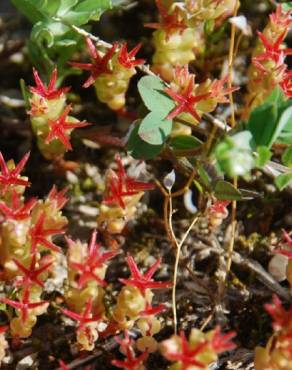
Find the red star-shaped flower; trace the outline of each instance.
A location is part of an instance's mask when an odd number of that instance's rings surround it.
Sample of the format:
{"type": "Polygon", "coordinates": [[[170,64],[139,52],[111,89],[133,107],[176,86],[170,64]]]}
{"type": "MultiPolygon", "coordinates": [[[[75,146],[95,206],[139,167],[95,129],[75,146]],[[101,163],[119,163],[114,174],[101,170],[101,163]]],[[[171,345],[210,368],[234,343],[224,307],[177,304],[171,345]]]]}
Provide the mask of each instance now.
{"type": "Polygon", "coordinates": [[[26,219],[30,216],[30,212],[37,202],[37,198],[32,198],[29,200],[24,204],[20,201],[20,197],[16,191],[17,190],[13,189],[12,194],[12,204],[10,208],[5,202],[0,202],[0,209],[3,214],[4,214],[6,221],[7,219],[18,220],[22,220],[26,219]]]}
{"type": "Polygon", "coordinates": [[[107,196],[105,196],[103,202],[109,204],[113,203],[117,203],[121,208],[125,208],[125,204],[123,198],[123,197],[135,195],[142,191],[149,190],[153,189],[155,185],[151,184],[137,181],[131,177],[127,175],[122,163],[120,156],[116,155],[115,159],[118,166],[118,172],[111,171],[110,176],[108,189],[109,191],[107,196]]]}
{"type": "Polygon", "coordinates": [[[281,254],[288,257],[290,259],[292,259],[292,239],[288,233],[284,230],[283,232],[283,236],[284,242],[280,245],[283,246],[287,247],[291,250],[283,249],[284,248],[277,249],[273,252],[281,254]]]}
{"type": "Polygon", "coordinates": [[[281,49],[281,45],[285,37],[286,33],[284,32],[278,37],[274,43],[269,42],[263,33],[257,32],[259,37],[262,42],[265,49],[263,53],[253,58],[252,61],[256,68],[265,73],[267,72],[265,68],[262,64],[262,62],[267,61],[273,61],[276,65],[276,69],[283,67],[285,56],[287,55],[291,55],[292,49],[281,49]]]}
{"type": "Polygon", "coordinates": [[[156,0],[156,5],[158,9],[160,16],[160,23],[146,23],[145,26],[149,28],[159,29],[163,29],[166,33],[168,35],[178,30],[182,33],[187,27],[185,20],[181,16],[181,15],[178,8],[175,8],[170,14],[168,10],[165,6],[164,6],[161,0],[156,0]]]}
{"type": "Polygon", "coordinates": [[[284,93],[288,98],[292,98],[292,71],[287,71],[289,72],[284,73],[284,75],[280,83],[280,86],[284,93]]]}
{"type": "Polygon", "coordinates": [[[11,306],[17,310],[20,311],[23,322],[27,321],[29,311],[38,307],[49,304],[49,302],[45,301],[34,302],[30,302],[29,297],[30,293],[29,290],[24,290],[23,295],[21,301],[14,301],[4,297],[0,297],[0,301],[11,306]]]}
{"type": "Polygon", "coordinates": [[[133,348],[134,341],[129,337],[129,333],[125,330],[125,338],[123,339],[118,338],[120,337],[115,337],[115,339],[120,345],[122,351],[126,358],[124,361],[118,360],[114,360],[113,359],[112,364],[117,367],[128,370],[138,370],[143,363],[147,358],[149,353],[145,352],[143,353],[137,357],[136,358],[135,352],[133,348]]]}
{"type": "Polygon", "coordinates": [[[29,268],[27,268],[15,258],[13,260],[16,265],[19,269],[24,275],[19,279],[17,280],[15,285],[18,287],[24,287],[26,290],[34,284],[36,284],[43,288],[44,287],[44,283],[39,278],[40,275],[45,271],[52,265],[53,261],[49,262],[38,268],[36,268],[36,254],[33,254],[31,262],[29,268]]]}
{"type": "Polygon", "coordinates": [[[273,320],[273,326],[274,330],[279,330],[291,327],[292,321],[292,308],[291,308],[287,311],[284,309],[280,300],[277,295],[273,295],[273,303],[269,304],[265,304],[264,306],[267,312],[269,313],[273,320]]]}
{"type": "Polygon", "coordinates": [[[236,333],[234,331],[224,334],[222,334],[219,326],[217,326],[214,331],[214,333],[211,341],[211,345],[214,351],[219,354],[225,351],[231,350],[235,348],[237,346],[232,342],[230,340],[235,337],[236,333]]]}
{"type": "Polygon", "coordinates": [[[1,166],[0,181],[1,189],[0,191],[3,195],[7,191],[9,186],[14,185],[30,186],[30,182],[21,178],[20,174],[29,158],[30,154],[30,152],[26,153],[19,163],[13,169],[9,169],[5,161],[1,152],[0,153],[0,168],[1,166]]]}
{"type": "Polygon", "coordinates": [[[144,296],[147,289],[158,289],[171,287],[172,283],[168,282],[154,281],[152,278],[161,263],[161,259],[158,259],[149,269],[146,273],[142,274],[139,270],[132,256],[128,254],[127,257],[127,263],[130,269],[131,275],[129,279],[120,278],[119,281],[126,285],[134,286],[139,289],[144,296]]]}
{"type": "Polygon", "coordinates": [[[140,43],[130,51],[128,53],[127,48],[127,44],[123,43],[120,49],[118,56],[118,60],[121,65],[128,69],[130,69],[135,66],[144,64],[145,60],[141,59],[135,59],[135,56],[140,49],[142,45],[141,43],[140,43]]]}
{"type": "Polygon", "coordinates": [[[68,188],[67,187],[58,192],[58,191],[55,185],[54,185],[49,193],[47,198],[49,202],[53,203],[55,206],[57,210],[61,210],[68,201],[68,199],[65,195],[68,190],[68,188]]]}
{"type": "Polygon", "coordinates": [[[270,21],[277,27],[283,27],[287,29],[287,31],[292,22],[291,14],[291,10],[286,11],[288,12],[283,12],[283,10],[281,5],[280,3],[277,7],[276,11],[274,13],[270,14],[270,21]]]}
{"type": "Polygon", "coordinates": [[[66,133],[67,130],[70,130],[74,128],[79,128],[84,127],[90,125],[90,123],[84,121],[76,123],[68,121],[66,121],[68,115],[71,110],[71,105],[68,105],[58,119],[54,120],[48,120],[48,124],[50,130],[48,134],[45,141],[48,145],[52,140],[57,139],[61,141],[67,150],[72,150],[72,147],[70,142],[70,138],[69,134],[66,133]]]}
{"type": "Polygon", "coordinates": [[[47,100],[56,99],[62,95],[70,90],[70,87],[66,87],[57,89],[55,85],[56,85],[57,77],[57,68],[54,69],[50,78],[50,80],[48,86],[47,86],[42,82],[36,69],[34,67],[33,69],[33,73],[36,85],[36,87],[30,87],[29,89],[31,93],[37,94],[44,98],[49,99],[47,100]]]}
{"type": "Polygon", "coordinates": [[[78,322],[77,331],[79,331],[85,328],[87,324],[94,322],[96,322],[100,320],[100,316],[92,316],[91,310],[92,311],[93,297],[89,298],[85,306],[83,313],[81,314],[76,313],[67,309],[61,309],[62,313],[74,320],[78,322]]]}
{"type": "Polygon", "coordinates": [[[90,38],[86,38],[86,42],[88,47],[89,54],[91,55],[92,63],[86,63],[70,62],[69,64],[77,68],[90,71],[91,73],[90,77],[87,79],[83,85],[83,87],[87,88],[92,85],[100,74],[105,73],[109,73],[111,72],[108,65],[109,62],[112,58],[118,46],[115,42],[112,47],[107,51],[103,57],[101,57],[93,43],[90,38]]]}
{"type": "Polygon", "coordinates": [[[214,98],[219,103],[229,103],[229,99],[225,96],[239,89],[238,87],[225,87],[225,86],[228,82],[228,76],[225,77],[219,80],[215,80],[212,82],[210,90],[211,90],[211,94],[210,97],[214,98]]]}
{"type": "Polygon", "coordinates": [[[228,211],[226,207],[230,204],[230,201],[224,200],[215,200],[215,202],[210,206],[209,211],[212,213],[219,213],[223,215],[228,215],[228,211]]]}
{"type": "Polygon", "coordinates": [[[35,254],[37,250],[37,246],[40,245],[51,250],[56,252],[60,252],[60,247],[59,247],[50,241],[49,242],[48,237],[59,234],[63,234],[65,230],[61,229],[46,229],[45,230],[44,225],[46,221],[46,217],[45,212],[42,212],[40,216],[38,218],[34,226],[30,229],[29,233],[31,240],[31,254],[35,254]]]}
{"type": "Polygon", "coordinates": [[[147,302],[146,304],[146,308],[142,311],[138,313],[142,316],[150,316],[154,315],[154,316],[164,311],[166,307],[165,306],[164,304],[161,304],[154,307],[152,305],[147,302]]]}
{"type": "MultiPolygon", "coordinates": [[[[102,267],[105,262],[117,255],[117,251],[106,252],[102,253],[100,250],[100,244],[97,244],[96,241],[97,231],[93,231],[91,239],[88,248],[88,253],[85,260],[80,263],[69,261],[69,265],[80,273],[80,277],[78,283],[81,288],[84,287],[87,282],[93,280],[97,281],[101,286],[105,286],[106,282],[98,276],[95,270],[102,267]]],[[[73,240],[68,239],[69,247],[74,248],[73,240]]]]}
{"type": "Polygon", "coordinates": [[[177,352],[173,352],[173,347],[172,349],[171,345],[168,351],[167,341],[164,342],[166,351],[165,354],[166,358],[172,361],[179,361],[181,370],[188,370],[192,366],[196,366],[196,367],[205,369],[206,365],[202,362],[196,359],[198,355],[206,350],[208,346],[208,341],[204,341],[193,346],[189,344],[183,331],[180,334],[180,341],[181,345],[179,350],[177,352]]]}
{"type": "Polygon", "coordinates": [[[187,87],[184,93],[180,94],[174,91],[170,88],[166,88],[165,91],[177,104],[176,108],[174,108],[172,112],[170,112],[167,118],[171,120],[183,112],[189,113],[198,121],[200,121],[200,116],[196,110],[194,106],[197,103],[202,100],[209,98],[211,94],[209,93],[204,94],[195,96],[193,95],[194,83],[194,76],[191,76],[187,87]]]}

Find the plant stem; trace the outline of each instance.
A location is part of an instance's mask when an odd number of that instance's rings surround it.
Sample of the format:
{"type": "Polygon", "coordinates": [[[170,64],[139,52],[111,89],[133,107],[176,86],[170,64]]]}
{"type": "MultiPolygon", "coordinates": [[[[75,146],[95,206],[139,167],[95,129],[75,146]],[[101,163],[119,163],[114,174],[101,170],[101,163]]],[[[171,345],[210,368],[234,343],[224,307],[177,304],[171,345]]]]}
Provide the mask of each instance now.
{"type": "Polygon", "coordinates": [[[181,249],[185,241],[191,230],[197,221],[198,219],[198,215],[196,215],[189,227],[183,236],[179,244],[176,240],[176,243],[177,250],[176,251],[176,256],[174,268],[173,284],[172,295],[173,316],[174,320],[174,331],[176,335],[177,333],[177,319],[176,298],[176,291],[177,279],[179,263],[181,249]]]}

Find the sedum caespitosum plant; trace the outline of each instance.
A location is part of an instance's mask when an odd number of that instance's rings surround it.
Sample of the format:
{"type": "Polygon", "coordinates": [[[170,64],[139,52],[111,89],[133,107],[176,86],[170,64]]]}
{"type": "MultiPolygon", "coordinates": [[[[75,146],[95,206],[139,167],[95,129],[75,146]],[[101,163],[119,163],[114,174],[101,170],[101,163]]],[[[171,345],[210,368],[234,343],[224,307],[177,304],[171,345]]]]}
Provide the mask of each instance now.
{"type": "Polygon", "coordinates": [[[130,337],[129,333],[126,329],[124,333],[124,338],[115,337],[116,341],[119,345],[119,351],[126,357],[122,360],[115,359],[111,362],[115,367],[127,370],[145,370],[144,362],[147,360],[149,353],[146,351],[141,351],[142,353],[136,356],[135,349],[135,341],[130,337]]]}
{"type": "Polygon", "coordinates": [[[81,69],[90,71],[90,75],[83,85],[84,88],[94,85],[97,96],[100,101],[108,105],[109,108],[116,111],[121,110],[125,107],[126,101],[126,93],[131,79],[136,73],[135,67],[139,65],[144,64],[144,60],[135,58],[142,44],[139,44],[130,51],[129,51],[126,43],[119,44],[117,43],[113,44],[104,54],[98,51],[92,41],[88,38],[86,38],[89,53],[91,57],[92,63],[85,63],[71,62],[70,64],[73,66],[81,69]]]}
{"type": "Polygon", "coordinates": [[[120,281],[124,285],[117,298],[117,303],[113,311],[113,318],[118,324],[121,329],[130,329],[136,324],[142,335],[137,342],[138,349],[142,351],[155,352],[157,347],[156,340],[152,337],[161,330],[161,321],[154,316],[164,310],[164,305],[153,306],[152,302],[154,294],[151,290],[156,289],[161,289],[170,287],[171,283],[168,282],[154,281],[153,276],[161,263],[160,258],[144,273],[141,272],[132,256],[128,254],[127,259],[127,263],[131,272],[131,276],[127,279],[121,278],[120,281]]]}
{"type": "Polygon", "coordinates": [[[94,349],[95,342],[98,338],[98,323],[101,319],[101,316],[94,314],[93,302],[93,298],[89,297],[85,303],[81,308],[81,312],[77,312],[66,309],[61,309],[61,312],[70,318],[77,322],[76,330],[76,334],[77,340],[80,350],[85,350],[90,351],[94,349]]]}
{"type": "Polygon", "coordinates": [[[175,363],[168,368],[171,370],[208,370],[210,365],[218,359],[218,355],[224,352],[232,349],[236,347],[234,343],[230,341],[235,335],[234,331],[226,334],[222,334],[219,327],[205,333],[197,329],[191,329],[188,341],[183,331],[178,335],[173,335],[171,338],[164,341],[160,344],[160,348],[163,355],[166,359],[175,363]]]}
{"type": "Polygon", "coordinates": [[[236,90],[238,88],[232,87],[227,87],[227,77],[220,80],[212,80],[208,79],[204,82],[199,84],[195,84],[195,75],[190,73],[187,66],[180,67],[176,66],[174,74],[174,78],[168,87],[164,89],[165,93],[175,102],[175,107],[166,117],[174,122],[171,134],[173,136],[186,135],[191,135],[191,128],[180,122],[184,121],[190,124],[199,124],[203,113],[213,112],[219,103],[228,103],[227,95],[236,90]],[[177,118],[180,121],[176,121],[177,118]]]}
{"type": "MultiPolygon", "coordinates": [[[[97,234],[95,230],[88,245],[80,242],[67,239],[68,245],[67,259],[68,271],[68,285],[65,292],[65,300],[67,304],[77,315],[82,313],[84,308],[89,301],[90,303],[90,309],[87,314],[93,314],[94,317],[105,318],[104,295],[104,289],[106,282],[104,279],[107,267],[106,262],[115,256],[118,252],[114,251],[101,251],[101,245],[96,242],[97,234]]],[[[78,343],[82,349],[89,350],[93,350],[95,341],[98,337],[98,334],[96,322],[90,323],[91,324],[77,329],[77,339],[78,343]]]]}
{"type": "Polygon", "coordinates": [[[252,109],[262,104],[271,93],[276,86],[280,86],[284,94],[290,99],[292,95],[291,84],[291,71],[289,71],[288,66],[285,62],[286,56],[292,54],[292,50],[285,47],[284,40],[287,35],[292,23],[291,10],[283,11],[282,6],[278,4],[276,11],[270,15],[269,21],[263,31],[258,33],[258,37],[257,44],[252,55],[252,63],[249,68],[248,73],[249,80],[247,85],[248,93],[246,97],[247,107],[243,115],[247,118],[252,109]]]}
{"type": "Polygon", "coordinates": [[[195,59],[195,50],[201,48],[201,37],[198,38],[195,29],[188,26],[187,21],[188,16],[186,10],[177,2],[165,2],[161,0],[156,0],[156,4],[160,15],[159,23],[155,23],[147,24],[146,26],[157,29],[153,34],[153,43],[155,47],[155,52],[153,56],[153,61],[152,70],[164,79],[168,81],[172,80],[174,67],[178,65],[184,65],[195,59]]]}
{"type": "Polygon", "coordinates": [[[138,181],[127,175],[119,155],[116,156],[117,172],[110,169],[106,173],[104,197],[99,209],[98,223],[100,230],[106,230],[107,233],[112,234],[120,234],[129,221],[134,218],[137,208],[137,206],[145,191],[153,189],[153,184],[146,183],[138,181]]]}
{"type": "Polygon", "coordinates": [[[41,80],[37,71],[33,68],[33,72],[36,85],[35,87],[30,87],[30,92],[33,94],[29,100],[30,104],[30,109],[28,113],[30,117],[33,131],[36,136],[38,148],[46,159],[53,160],[63,156],[67,150],[72,150],[72,146],[70,142],[70,136],[73,130],[73,129],[87,126],[90,124],[84,121],[81,122],[77,119],[68,114],[72,111],[72,105],[66,105],[66,94],[70,88],[68,87],[60,88],[56,88],[57,76],[57,69],[55,68],[52,73],[50,80],[47,86],[41,80]]]}
{"type": "Polygon", "coordinates": [[[0,300],[15,309],[17,314],[10,322],[10,328],[13,336],[22,337],[28,337],[37,320],[37,316],[45,312],[49,303],[41,300],[45,281],[55,260],[55,254],[60,252],[60,248],[51,240],[55,235],[62,234],[67,223],[67,219],[62,215],[61,210],[67,200],[65,196],[65,191],[58,192],[54,186],[44,201],[33,198],[25,202],[24,192],[29,183],[26,178],[21,176],[21,172],[30,155],[25,155],[21,161],[15,166],[13,161],[5,162],[0,152],[1,170],[0,178],[1,192],[0,210],[2,220],[0,228],[1,232],[0,261],[2,270],[1,279],[6,282],[12,282],[16,289],[12,295],[18,299],[16,300],[1,296],[0,300]]]}
{"type": "Polygon", "coordinates": [[[273,298],[273,303],[265,305],[265,308],[272,318],[274,333],[270,338],[266,346],[264,347],[256,347],[255,352],[255,370],[284,370],[292,368],[292,346],[291,342],[292,332],[292,324],[291,319],[292,311],[291,307],[287,312],[283,307],[279,298],[275,294],[273,298]]]}
{"type": "Polygon", "coordinates": [[[196,58],[196,55],[203,53],[205,44],[204,35],[204,29],[207,22],[212,22],[212,28],[221,24],[224,19],[232,14],[236,4],[236,0],[225,0],[221,1],[213,0],[205,0],[199,1],[187,0],[183,2],[177,2],[161,0],[156,0],[156,4],[160,15],[159,23],[149,23],[145,26],[157,29],[153,34],[153,42],[155,49],[152,62],[153,62],[152,70],[159,75],[166,81],[172,81],[175,67],[187,65],[196,58]]]}

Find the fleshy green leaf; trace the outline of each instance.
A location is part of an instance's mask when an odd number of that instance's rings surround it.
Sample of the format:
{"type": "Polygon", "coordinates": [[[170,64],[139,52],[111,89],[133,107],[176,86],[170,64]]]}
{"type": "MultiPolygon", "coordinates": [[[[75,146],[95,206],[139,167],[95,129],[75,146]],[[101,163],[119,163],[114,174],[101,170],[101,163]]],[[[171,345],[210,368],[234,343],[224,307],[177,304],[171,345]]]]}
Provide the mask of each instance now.
{"type": "Polygon", "coordinates": [[[164,143],[171,132],[172,126],[172,121],[164,119],[164,115],[159,112],[154,111],[149,113],[142,121],[139,127],[138,133],[141,139],[149,144],[154,145],[160,145],[164,143]]]}
{"type": "Polygon", "coordinates": [[[167,96],[163,91],[166,87],[164,83],[160,78],[153,76],[143,76],[138,83],[138,90],[145,105],[150,111],[160,112],[165,118],[171,110],[176,106],[172,99],[167,96]]]}
{"type": "Polygon", "coordinates": [[[292,146],[291,146],[287,148],[286,149],[283,154],[282,157],[282,161],[284,165],[288,167],[292,167],[292,146]]]}
{"type": "Polygon", "coordinates": [[[290,172],[288,173],[282,174],[277,177],[275,181],[275,183],[279,190],[282,190],[289,185],[291,185],[292,183],[292,172],[290,172]]]}
{"type": "Polygon", "coordinates": [[[220,180],[216,182],[214,190],[214,194],[217,199],[222,200],[240,200],[242,199],[242,195],[240,191],[234,187],[231,183],[221,180],[220,180]]]}

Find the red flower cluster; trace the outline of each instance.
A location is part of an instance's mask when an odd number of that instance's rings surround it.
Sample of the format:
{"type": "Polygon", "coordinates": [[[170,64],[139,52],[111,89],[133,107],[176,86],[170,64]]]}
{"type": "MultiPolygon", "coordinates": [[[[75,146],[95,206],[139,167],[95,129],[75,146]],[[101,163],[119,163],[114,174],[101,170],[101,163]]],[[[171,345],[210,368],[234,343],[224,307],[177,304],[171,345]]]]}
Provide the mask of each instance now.
{"type": "Polygon", "coordinates": [[[100,55],[97,50],[91,39],[87,37],[86,41],[88,48],[88,50],[92,60],[92,63],[86,63],[70,62],[70,65],[83,70],[87,70],[91,72],[90,76],[83,85],[83,87],[87,88],[92,85],[100,74],[105,73],[109,73],[111,72],[109,68],[109,62],[112,58],[118,46],[116,43],[106,52],[104,56],[100,55]]]}
{"type": "Polygon", "coordinates": [[[271,68],[264,65],[264,63],[269,61],[274,62],[274,67],[272,71],[276,72],[280,78],[279,84],[282,89],[284,93],[288,98],[292,97],[292,75],[288,68],[287,64],[285,64],[285,59],[287,55],[292,55],[292,49],[286,49],[281,46],[286,35],[287,35],[288,29],[292,22],[291,15],[291,11],[284,13],[282,10],[281,4],[277,8],[276,12],[270,15],[270,19],[272,24],[278,29],[283,30],[282,32],[274,42],[270,42],[264,34],[260,32],[257,33],[265,50],[257,56],[253,57],[252,62],[259,72],[265,75],[271,72],[271,68]]]}
{"type": "Polygon", "coordinates": [[[147,358],[149,353],[145,352],[143,353],[137,357],[136,358],[135,352],[133,348],[134,341],[130,338],[129,334],[126,330],[124,339],[120,339],[119,337],[115,337],[116,341],[120,344],[121,350],[126,357],[126,359],[122,361],[120,360],[114,360],[113,359],[112,364],[117,367],[128,370],[138,370],[139,368],[147,358]]]}
{"type": "Polygon", "coordinates": [[[142,45],[141,43],[140,43],[130,51],[128,53],[127,48],[127,44],[123,43],[121,47],[119,52],[118,59],[119,63],[124,67],[128,69],[130,69],[139,65],[145,64],[145,60],[141,59],[135,59],[135,57],[137,53],[140,49],[142,45]]]}
{"type": "MultiPolygon", "coordinates": [[[[80,288],[83,288],[85,284],[89,281],[94,280],[102,286],[106,286],[106,282],[97,275],[95,271],[97,268],[101,268],[105,262],[114,257],[119,253],[117,251],[105,252],[103,253],[100,251],[101,245],[96,243],[96,237],[98,232],[94,231],[91,238],[90,242],[88,246],[88,253],[85,261],[82,261],[82,263],[72,262],[74,261],[69,261],[70,266],[76,270],[80,273],[80,277],[78,283],[80,288]]],[[[67,239],[69,247],[73,247],[73,240],[67,239]]]]}
{"type": "Polygon", "coordinates": [[[185,20],[180,14],[179,9],[177,8],[170,13],[169,13],[168,9],[164,6],[161,0],[156,0],[156,5],[158,9],[160,16],[160,23],[146,23],[145,26],[149,28],[159,29],[163,29],[169,36],[172,32],[174,32],[178,30],[182,33],[187,27],[185,20]]]}
{"type": "Polygon", "coordinates": [[[128,254],[127,259],[127,263],[130,269],[131,275],[129,279],[120,278],[119,281],[126,285],[133,286],[139,289],[144,296],[146,289],[158,289],[171,287],[172,284],[168,282],[153,281],[152,277],[154,275],[161,263],[161,259],[158,259],[149,269],[146,273],[142,274],[139,270],[132,256],[128,254]]]}
{"type": "Polygon", "coordinates": [[[67,121],[67,119],[68,115],[72,108],[69,104],[64,110],[62,114],[55,120],[48,120],[49,130],[49,132],[46,138],[45,143],[48,144],[53,140],[55,139],[59,139],[63,144],[67,150],[72,150],[72,146],[70,142],[70,138],[66,131],[75,128],[79,128],[88,126],[90,123],[84,121],[75,123],[71,121],[67,121]]]}
{"type": "Polygon", "coordinates": [[[281,254],[288,257],[290,259],[292,259],[292,244],[292,239],[286,231],[284,229],[283,233],[283,237],[284,241],[285,242],[281,243],[281,247],[284,246],[290,248],[291,250],[283,249],[284,248],[278,249],[277,249],[273,252],[281,254]]]}
{"type": "Polygon", "coordinates": [[[181,364],[181,369],[184,370],[188,370],[190,366],[196,366],[200,368],[205,368],[205,364],[195,358],[206,349],[208,345],[208,344],[207,340],[200,343],[194,347],[189,344],[186,337],[184,331],[180,332],[180,337],[181,347],[179,352],[170,352],[172,351],[167,352],[167,358],[172,361],[179,361],[181,364]]]}
{"type": "Polygon", "coordinates": [[[174,91],[170,88],[166,88],[165,91],[177,104],[176,108],[173,109],[169,114],[167,118],[171,120],[180,114],[184,112],[190,113],[196,120],[200,121],[200,116],[194,106],[197,103],[210,97],[210,93],[199,95],[193,95],[194,85],[194,76],[191,76],[187,87],[184,92],[180,94],[174,91]]]}
{"type": "Polygon", "coordinates": [[[48,240],[48,237],[59,234],[63,234],[65,232],[63,229],[55,228],[57,229],[44,228],[44,227],[46,220],[46,216],[45,212],[42,212],[38,218],[34,226],[32,227],[31,228],[29,232],[31,241],[31,254],[35,254],[37,250],[37,246],[40,245],[51,250],[56,252],[60,252],[60,248],[52,242],[48,240]]]}
{"type": "Polygon", "coordinates": [[[109,194],[104,198],[103,202],[109,204],[113,203],[117,203],[121,208],[125,208],[125,204],[123,198],[123,197],[135,195],[142,191],[149,190],[153,189],[155,185],[151,184],[137,181],[131,177],[127,175],[125,170],[123,166],[119,154],[115,157],[118,167],[118,172],[113,172],[109,182],[109,194]]]}
{"type": "Polygon", "coordinates": [[[24,157],[21,160],[15,167],[16,168],[9,169],[5,161],[1,152],[0,153],[0,165],[1,169],[0,178],[0,193],[5,194],[9,188],[11,186],[15,186],[20,185],[25,187],[30,186],[30,182],[21,178],[20,174],[29,158],[30,154],[30,152],[26,153],[24,157]]]}
{"type": "Polygon", "coordinates": [[[236,346],[233,342],[229,341],[232,339],[237,335],[234,331],[226,333],[227,334],[222,334],[219,326],[217,326],[214,331],[214,333],[212,338],[211,345],[214,351],[218,354],[222,353],[222,352],[234,349],[236,346]]]}
{"type": "Polygon", "coordinates": [[[214,213],[218,213],[224,215],[228,215],[228,211],[226,207],[230,204],[230,201],[224,200],[216,200],[211,206],[209,209],[209,212],[214,213]]]}
{"type": "Polygon", "coordinates": [[[292,325],[292,308],[291,308],[287,311],[284,309],[280,300],[277,295],[273,295],[273,303],[263,305],[268,313],[269,313],[273,320],[273,326],[274,330],[280,330],[284,329],[285,330],[290,328],[292,331],[291,323],[292,325]]]}
{"type": "Polygon", "coordinates": [[[61,309],[62,312],[67,316],[74,320],[78,322],[77,331],[79,331],[85,329],[87,324],[94,322],[96,322],[100,320],[100,316],[93,316],[92,313],[93,297],[89,298],[85,306],[84,311],[80,314],[76,313],[67,309],[61,309]]]}
{"type": "Polygon", "coordinates": [[[166,351],[165,354],[167,359],[172,361],[179,362],[181,370],[187,370],[193,366],[204,369],[206,368],[206,362],[199,361],[197,357],[201,354],[203,359],[203,355],[205,351],[211,350],[218,354],[224,351],[230,350],[236,347],[234,343],[229,341],[235,336],[235,332],[231,332],[226,334],[222,334],[218,325],[215,329],[210,340],[206,339],[200,341],[196,344],[189,343],[183,331],[180,334],[179,338],[180,344],[178,347],[177,351],[174,351],[174,347],[170,344],[171,339],[165,342],[165,347],[166,351]]]}
{"type": "Polygon", "coordinates": [[[36,69],[34,68],[33,67],[33,72],[34,78],[36,85],[35,87],[29,87],[30,92],[39,95],[44,98],[50,100],[59,98],[61,95],[67,93],[70,89],[70,87],[66,87],[57,89],[56,87],[57,75],[57,68],[54,69],[50,78],[50,80],[47,86],[42,82],[36,69]]]}
{"type": "Polygon", "coordinates": [[[4,215],[6,220],[9,219],[17,221],[23,220],[28,218],[30,215],[33,208],[37,202],[37,198],[32,198],[28,200],[25,204],[22,204],[20,200],[20,196],[16,191],[14,188],[12,191],[12,204],[10,208],[5,202],[0,202],[0,209],[1,211],[4,215]]]}
{"type": "Polygon", "coordinates": [[[36,268],[36,254],[33,254],[31,262],[29,268],[27,268],[15,258],[13,260],[16,265],[19,269],[24,275],[24,276],[17,280],[15,286],[19,287],[23,287],[27,290],[34,284],[38,285],[43,288],[44,287],[44,283],[39,279],[39,275],[40,275],[50,267],[53,263],[53,261],[51,261],[43,265],[39,268],[36,268]]]}
{"type": "Polygon", "coordinates": [[[23,295],[21,301],[14,301],[10,299],[4,297],[0,297],[0,301],[11,306],[17,310],[19,310],[21,314],[21,317],[24,323],[26,321],[28,317],[29,311],[44,305],[48,305],[50,303],[46,301],[32,302],[29,299],[29,297],[30,293],[28,289],[24,289],[23,295]]]}

